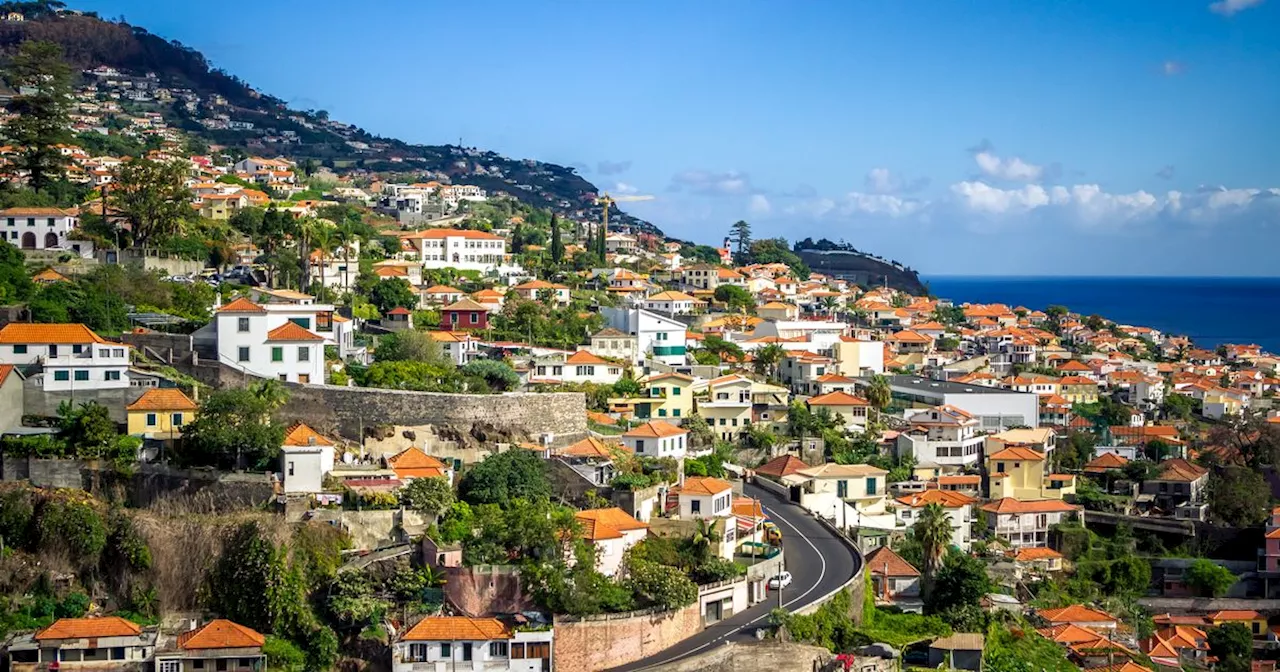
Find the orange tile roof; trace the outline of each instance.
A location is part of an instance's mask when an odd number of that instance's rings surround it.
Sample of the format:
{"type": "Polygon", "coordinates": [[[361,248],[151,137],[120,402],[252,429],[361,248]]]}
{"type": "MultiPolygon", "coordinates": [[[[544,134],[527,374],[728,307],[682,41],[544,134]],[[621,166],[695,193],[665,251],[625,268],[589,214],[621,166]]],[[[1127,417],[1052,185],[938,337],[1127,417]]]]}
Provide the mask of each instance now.
{"type": "Polygon", "coordinates": [[[1220,610],[1206,615],[1212,621],[1244,621],[1259,620],[1261,616],[1257,611],[1249,610],[1220,610]]]}
{"type": "Polygon", "coordinates": [[[267,337],[267,341],[282,341],[291,342],[314,341],[324,341],[323,337],[313,333],[307,329],[290,320],[278,327],[268,332],[267,337]]]}
{"type": "Polygon", "coordinates": [[[1040,610],[1036,613],[1050,623],[1085,622],[1096,622],[1100,623],[1115,622],[1116,618],[1105,612],[1089,608],[1082,605],[1072,605],[1064,608],[1040,610]]]}
{"type": "Polygon", "coordinates": [[[489,308],[465,296],[454,303],[443,308],[442,311],[467,311],[482,312],[486,313],[491,312],[489,308]]]}
{"type": "Polygon", "coordinates": [[[407,277],[408,273],[407,269],[399,267],[390,266],[374,268],[373,273],[379,277],[407,277]]]}
{"type": "Polygon", "coordinates": [[[682,485],[672,489],[674,491],[682,494],[701,495],[716,495],[732,489],[732,486],[727,482],[717,478],[709,477],[687,477],[682,485]]]}
{"type": "Polygon", "coordinates": [[[759,500],[748,497],[735,497],[732,501],[731,508],[734,515],[746,518],[756,518],[758,519],[767,517],[763,507],[759,500]]]}
{"type": "Polygon", "coordinates": [[[69,282],[69,279],[52,268],[47,268],[31,277],[34,282],[69,282]]]}
{"type": "Polygon", "coordinates": [[[1017,561],[1033,561],[1057,559],[1062,559],[1064,556],[1060,553],[1048,547],[1026,547],[1009,552],[1017,561]]]}
{"type": "Polygon", "coordinates": [[[6,365],[0,365],[0,384],[2,384],[6,381],[8,377],[15,369],[14,365],[4,364],[6,365]]]}
{"type": "Polygon", "coordinates": [[[455,294],[462,295],[466,293],[463,291],[450,286],[436,285],[421,291],[425,294],[455,294]]]}
{"type": "Polygon", "coordinates": [[[1046,457],[1037,451],[1029,448],[1018,446],[1012,446],[999,451],[989,456],[988,460],[1013,460],[1036,461],[1043,461],[1046,457]]]}
{"type": "Polygon", "coordinates": [[[597,437],[589,436],[567,447],[557,451],[558,455],[574,457],[582,457],[606,459],[611,459],[610,446],[606,444],[597,437]]]}
{"type": "Polygon", "coordinates": [[[84,639],[110,637],[125,637],[139,635],[142,631],[140,626],[120,617],[109,616],[97,618],[65,618],[59,619],[49,626],[36,632],[33,638],[37,641],[71,639],[84,639]]]}
{"type": "Polygon", "coordinates": [[[869,402],[862,398],[838,390],[811,398],[807,401],[809,405],[826,406],[869,406],[869,402]]]}
{"type": "Polygon", "coordinates": [[[665,422],[659,421],[651,421],[632,429],[622,435],[627,437],[650,438],[658,438],[676,436],[687,434],[688,431],[665,422]]]}
{"type": "Polygon", "coordinates": [[[883,546],[876,549],[866,557],[866,565],[872,574],[888,577],[913,577],[921,575],[920,571],[906,561],[887,546],[883,546]]]}
{"type": "Polygon", "coordinates": [[[589,518],[582,518],[575,516],[575,518],[582,528],[582,537],[589,541],[595,542],[613,539],[618,539],[623,538],[622,532],[616,528],[603,521],[589,518]]]}
{"type": "Polygon", "coordinates": [[[602,524],[608,528],[620,533],[649,528],[648,524],[639,521],[622,509],[617,507],[607,507],[609,508],[590,509],[577,512],[574,517],[580,522],[585,522],[589,521],[598,525],[602,524]]]}
{"type": "Polygon", "coordinates": [[[178,639],[178,647],[187,650],[245,648],[255,648],[263,646],[265,639],[263,635],[250,628],[225,619],[215,619],[194,630],[181,634],[178,639]]]}
{"type": "Polygon", "coordinates": [[[502,237],[491,233],[474,230],[460,229],[437,228],[400,235],[404,239],[443,239],[451,237],[458,237],[476,240],[506,240],[502,237]]]}
{"type": "Polygon", "coordinates": [[[977,500],[958,492],[935,489],[929,489],[919,493],[914,493],[897,498],[896,501],[907,507],[918,508],[936,503],[946,508],[957,508],[971,504],[977,500]]]}
{"type": "Polygon", "coordinates": [[[977,475],[945,475],[937,477],[938,485],[978,485],[981,481],[981,476],[977,475]]]}
{"type": "Polygon", "coordinates": [[[305,424],[299,423],[291,428],[286,434],[283,443],[284,446],[300,447],[321,446],[331,446],[335,445],[333,441],[320,434],[305,424]]]}
{"type": "Polygon", "coordinates": [[[71,344],[110,343],[82,324],[55,324],[9,323],[0,329],[0,344],[71,344]]]}
{"type": "Polygon", "coordinates": [[[885,339],[892,342],[909,343],[931,343],[934,339],[930,336],[909,330],[904,330],[893,334],[885,339]]]}
{"type": "Polygon", "coordinates": [[[586,350],[579,350],[566,358],[565,363],[575,365],[606,365],[610,363],[586,350]]]}
{"type": "Polygon", "coordinates": [[[1129,461],[1125,458],[1115,453],[1108,452],[1096,457],[1085,464],[1083,470],[1087,473],[1104,473],[1109,470],[1122,469],[1129,461]]]}
{"type": "Polygon", "coordinates": [[[0,217],[71,217],[79,214],[74,210],[66,210],[58,208],[46,207],[17,207],[0,210],[0,217]]]}
{"type": "Polygon", "coordinates": [[[1099,633],[1091,629],[1075,625],[1071,622],[1046,628],[1038,629],[1037,632],[1044,637],[1056,643],[1068,645],[1095,641],[1102,637],[1099,633]]]}
{"type": "Polygon", "coordinates": [[[1159,476],[1156,480],[1167,481],[1192,482],[1208,474],[1208,470],[1200,466],[1180,458],[1167,459],[1159,465],[1161,469],[1159,476]]]}
{"type": "Polygon", "coordinates": [[[1075,371],[1080,372],[1092,372],[1092,369],[1087,365],[1077,360],[1068,360],[1056,368],[1060,371],[1065,372],[1075,371]]]}
{"type": "Polygon", "coordinates": [[[182,410],[182,411],[195,410],[199,407],[178,388],[153,388],[148,390],[135,401],[127,406],[125,410],[132,411],[155,410],[173,411],[182,410]]]}
{"type": "Polygon", "coordinates": [[[437,458],[428,455],[416,447],[411,447],[387,459],[388,465],[396,474],[398,479],[444,477],[447,466],[437,458]]]}
{"type": "Polygon", "coordinates": [[[1059,500],[1047,500],[1023,501],[1013,498],[1004,498],[987,504],[981,508],[985,511],[1000,514],[1006,514],[1039,513],[1076,511],[1080,508],[1059,500]]]}
{"type": "Polygon", "coordinates": [[[402,637],[402,641],[478,641],[507,639],[511,638],[511,633],[501,622],[494,618],[474,618],[458,616],[437,616],[424,618],[407,631],[402,637]]]}
{"type": "Polygon", "coordinates": [[[242,312],[265,313],[266,309],[244,297],[239,297],[220,308],[217,312],[242,312]]]}

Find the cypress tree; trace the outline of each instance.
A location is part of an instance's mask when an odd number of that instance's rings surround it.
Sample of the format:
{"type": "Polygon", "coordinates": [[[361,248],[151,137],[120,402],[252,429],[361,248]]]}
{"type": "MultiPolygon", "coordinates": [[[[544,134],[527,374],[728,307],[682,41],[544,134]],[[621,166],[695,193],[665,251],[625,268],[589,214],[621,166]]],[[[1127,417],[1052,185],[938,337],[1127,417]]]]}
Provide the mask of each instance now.
{"type": "Polygon", "coordinates": [[[558,265],[563,261],[565,249],[561,236],[559,221],[556,215],[552,213],[550,232],[551,239],[550,244],[551,258],[553,263],[558,265]]]}

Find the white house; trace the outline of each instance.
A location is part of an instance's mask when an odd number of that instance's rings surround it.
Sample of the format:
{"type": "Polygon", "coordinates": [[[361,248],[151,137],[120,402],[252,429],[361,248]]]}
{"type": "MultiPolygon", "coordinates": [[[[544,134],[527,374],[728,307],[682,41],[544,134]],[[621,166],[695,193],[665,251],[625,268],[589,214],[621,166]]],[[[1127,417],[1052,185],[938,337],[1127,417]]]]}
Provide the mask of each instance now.
{"type": "Polygon", "coordinates": [[[541,672],[551,669],[554,630],[514,630],[495,618],[476,618],[461,616],[430,616],[420,621],[402,635],[393,647],[392,672],[419,672],[426,669],[435,672],[492,672],[496,671],[541,672]]]}
{"type": "Polygon", "coordinates": [[[931,408],[909,415],[906,419],[911,428],[900,433],[895,444],[895,451],[899,457],[911,453],[919,465],[935,465],[956,470],[979,464],[985,437],[977,432],[981,421],[959,408],[944,405],[931,408]]]}
{"type": "Polygon", "coordinates": [[[433,331],[428,333],[431,339],[439,344],[447,356],[458,366],[462,366],[478,355],[479,351],[480,339],[465,331],[433,331]]]}
{"type": "Polygon", "coordinates": [[[952,528],[951,544],[965,552],[969,551],[971,538],[972,506],[976,500],[960,492],[940,489],[929,489],[922,492],[909,494],[896,499],[896,515],[901,526],[908,527],[914,524],[919,518],[925,507],[933,503],[939,504],[944,510],[952,528]]]}
{"type": "Polygon", "coordinates": [[[553,383],[591,383],[609,385],[615,383],[622,377],[623,369],[621,364],[603,359],[586,350],[581,350],[567,355],[562,354],[536,359],[530,377],[530,382],[553,383]]]}
{"type": "Polygon", "coordinates": [[[648,536],[649,526],[617,507],[584,510],[577,513],[575,518],[582,527],[584,538],[594,544],[597,549],[597,569],[607,576],[615,575],[626,551],[648,536]]]}
{"type": "Polygon", "coordinates": [[[402,235],[402,240],[408,241],[418,250],[423,267],[427,269],[441,269],[449,267],[461,270],[473,270],[483,272],[494,270],[503,264],[507,251],[506,238],[488,232],[447,228],[433,228],[402,235]]]}
{"type": "Polygon", "coordinates": [[[561,305],[566,305],[571,301],[570,289],[566,286],[541,280],[532,280],[513,286],[512,290],[522,299],[537,301],[549,295],[554,303],[561,305]]]}
{"type": "Polygon", "coordinates": [[[44,371],[33,378],[49,391],[82,391],[129,388],[130,346],[105,340],[83,324],[50,324],[10,323],[0,329],[0,363],[24,367],[39,364],[44,371]]]}
{"type": "Polygon", "coordinates": [[[61,618],[50,625],[33,633],[20,634],[13,637],[6,647],[6,657],[10,663],[9,669],[17,671],[30,671],[50,669],[74,670],[87,669],[99,670],[138,669],[149,664],[149,653],[156,644],[156,632],[145,631],[135,623],[114,615],[95,618],[61,618]]]}
{"type": "Polygon", "coordinates": [[[94,247],[90,241],[72,240],[68,235],[79,227],[78,215],[75,211],[56,208],[34,207],[19,207],[0,210],[0,234],[13,246],[26,250],[67,250],[85,258],[92,257],[94,247]]]}
{"type": "Polygon", "coordinates": [[[674,366],[680,366],[686,364],[686,345],[687,327],[683,323],[650,311],[636,308],[619,308],[605,307],[601,312],[612,328],[636,338],[636,355],[635,364],[643,365],[645,357],[650,357],[662,363],[674,366]]]}
{"type": "Polygon", "coordinates": [[[840,527],[867,527],[889,529],[896,527],[896,521],[886,508],[886,488],[888,471],[867,464],[847,465],[832,463],[827,463],[796,471],[792,479],[803,482],[800,498],[800,505],[817,515],[832,519],[840,527]]]}
{"type": "Polygon", "coordinates": [[[298,424],[287,432],[281,450],[281,472],[283,476],[283,485],[285,494],[308,493],[318,493],[323,491],[323,477],[332,471],[335,463],[335,445],[333,441],[319,434],[304,424],[298,424]]]}
{"type": "Polygon", "coordinates": [[[222,363],[260,377],[300,383],[324,383],[324,345],[336,345],[339,357],[344,357],[354,350],[353,324],[334,313],[332,306],[316,304],[305,294],[273,290],[257,292],[262,296],[281,300],[260,304],[241,297],[218,309],[213,323],[196,334],[215,337],[219,359],[222,363]]]}
{"type": "Polygon", "coordinates": [[[671,290],[658,293],[645,298],[642,303],[644,309],[655,312],[669,315],[684,314],[691,314],[706,304],[687,293],[671,290]]]}
{"type": "Polygon", "coordinates": [[[622,435],[622,443],[638,456],[654,458],[666,457],[681,459],[688,453],[687,439],[688,431],[657,419],[646,423],[628,431],[622,435]]]}
{"type": "Polygon", "coordinates": [[[734,515],[732,508],[733,493],[731,484],[721,479],[709,477],[687,477],[682,484],[671,490],[677,494],[679,517],[683,519],[729,517],[734,515]]]}
{"type": "Polygon", "coordinates": [[[1068,515],[1077,512],[1081,507],[1056,499],[1025,501],[1012,498],[1006,498],[986,504],[982,508],[986,514],[988,529],[1014,548],[1047,546],[1050,527],[1063,521],[1068,515]]]}

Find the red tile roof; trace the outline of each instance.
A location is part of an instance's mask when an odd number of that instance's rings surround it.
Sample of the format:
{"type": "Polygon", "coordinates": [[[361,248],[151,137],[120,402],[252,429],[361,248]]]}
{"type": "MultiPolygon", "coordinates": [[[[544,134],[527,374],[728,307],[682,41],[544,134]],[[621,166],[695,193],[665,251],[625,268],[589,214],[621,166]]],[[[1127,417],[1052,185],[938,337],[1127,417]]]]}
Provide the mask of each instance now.
{"type": "Polygon", "coordinates": [[[102,617],[98,618],[62,618],[45,628],[36,632],[33,638],[37,641],[53,640],[135,636],[141,633],[141,627],[127,620],[117,617],[102,617]]]}
{"type": "Polygon", "coordinates": [[[424,618],[407,631],[402,637],[402,641],[477,641],[509,639],[512,633],[496,618],[479,618],[442,616],[424,618]]]}
{"type": "Polygon", "coordinates": [[[239,297],[220,308],[217,312],[236,312],[265,313],[266,309],[244,297],[239,297]]]}
{"type": "Polygon", "coordinates": [[[308,341],[324,341],[323,337],[313,333],[307,329],[291,321],[288,321],[267,333],[267,341],[301,342],[308,341]]]}
{"type": "Polygon", "coordinates": [[[411,447],[387,459],[389,466],[399,479],[444,477],[447,466],[437,458],[428,455],[416,447],[411,447]]]}
{"type": "Polygon", "coordinates": [[[300,447],[319,446],[331,446],[335,445],[333,441],[320,434],[305,424],[297,424],[287,432],[283,442],[284,446],[300,447]]]}
{"type": "Polygon", "coordinates": [[[1065,512],[1075,511],[1080,508],[1059,500],[1047,500],[1023,501],[1013,498],[1004,498],[987,504],[981,508],[985,511],[999,514],[1065,512]]]}
{"type": "Polygon", "coordinates": [[[1072,605],[1064,608],[1038,610],[1038,615],[1051,623],[1066,623],[1095,622],[1099,623],[1116,622],[1116,618],[1105,612],[1080,605],[1072,605]]]}
{"type": "Polygon", "coordinates": [[[783,455],[769,461],[754,470],[756,473],[777,478],[792,474],[800,470],[809,468],[810,466],[798,458],[792,455],[783,455]]]}
{"type": "Polygon", "coordinates": [[[807,403],[812,406],[869,406],[869,401],[842,391],[834,391],[829,393],[810,398],[807,403]]]}
{"type": "Polygon", "coordinates": [[[989,456],[988,460],[1012,460],[1035,461],[1043,461],[1046,457],[1041,453],[1029,448],[1018,446],[1012,446],[999,451],[989,456]]]}
{"type": "Polygon", "coordinates": [[[82,324],[56,324],[10,323],[0,329],[0,344],[52,344],[56,345],[69,344],[110,343],[82,324]]]}
{"type": "Polygon", "coordinates": [[[866,566],[873,575],[879,575],[889,577],[913,577],[921,575],[920,571],[902,558],[887,546],[883,546],[878,548],[866,557],[866,566]]]}
{"type": "Polygon", "coordinates": [[[661,421],[651,421],[632,429],[622,435],[626,437],[651,438],[657,438],[677,436],[687,434],[688,431],[665,422],[661,421]]]}
{"type": "Polygon", "coordinates": [[[732,489],[732,486],[727,482],[720,479],[709,477],[687,477],[682,485],[672,489],[673,492],[700,496],[703,495],[712,495],[719,494],[732,489]]]}
{"type": "Polygon", "coordinates": [[[125,408],[129,411],[158,410],[171,411],[179,411],[195,410],[199,407],[178,388],[153,388],[148,390],[135,401],[125,408]]]}
{"type": "Polygon", "coordinates": [[[1116,470],[1121,469],[1128,464],[1129,460],[1115,453],[1108,452],[1100,455],[1091,460],[1084,465],[1083,471],[1087,473],[1104,473],[1109,470],[1116,470]]]}

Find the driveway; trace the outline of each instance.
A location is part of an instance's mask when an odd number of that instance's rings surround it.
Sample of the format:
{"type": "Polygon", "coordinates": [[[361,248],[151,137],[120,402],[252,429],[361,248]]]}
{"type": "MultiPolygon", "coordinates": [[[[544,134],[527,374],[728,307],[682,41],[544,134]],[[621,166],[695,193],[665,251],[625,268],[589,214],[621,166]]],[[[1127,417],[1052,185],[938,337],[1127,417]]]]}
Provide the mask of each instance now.
{"type": "MultiPolygon", "coordinates": [[[[840,587],[858,571],[860,559],[832,532],[817,521],[804,509],[762,488],[746,483],[743,494],[761,500],[771,520],[782,530],[786,569],[793,574],[793,583],[781,592],[781,605],[791,612],[808,605],[840,587]]],[[[768,599],[710,627],[674,646],[641,660],[611,669],[615,672],[629,672],[676,661],[730,641],[744,641],[754,639],[756,629],[768,626],[768,613],[779,606],[777,591],[771,591],[768,599]]]]}

